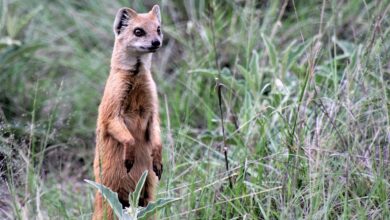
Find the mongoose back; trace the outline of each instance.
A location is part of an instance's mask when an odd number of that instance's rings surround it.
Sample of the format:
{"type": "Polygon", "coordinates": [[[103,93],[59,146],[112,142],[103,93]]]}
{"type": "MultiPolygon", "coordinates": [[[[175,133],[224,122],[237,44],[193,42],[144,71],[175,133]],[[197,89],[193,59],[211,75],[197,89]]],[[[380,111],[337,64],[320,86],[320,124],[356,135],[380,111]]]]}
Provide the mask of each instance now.
{"type": "MultiPolygon", "coordinates": [[[[150,12],[141,14],[129,8],[122,8],[117,12],[113,28],[115,35],[115,42],[112,55],[110,72],[99,109],[96,133],[96,144],[94,164],[94,173],[96,181],[108,187],[117,193],[123,206],[129,207],[128,194],[133,190],[140,177],[146,169],[149,173],[138,205],[145,206],[154,199],[154,192],[163,170],[161,154],[162,148],[160,136],[158,101],[156,86],[150,71],[152,54],[161,46],[163,36],[160,29],[161,19],[159,6],[155,5],[150,12]]],[[[107,202],[103,200],[101,194],[96,192],[93,219],[114,219],[113,212],[107,202]]]]}

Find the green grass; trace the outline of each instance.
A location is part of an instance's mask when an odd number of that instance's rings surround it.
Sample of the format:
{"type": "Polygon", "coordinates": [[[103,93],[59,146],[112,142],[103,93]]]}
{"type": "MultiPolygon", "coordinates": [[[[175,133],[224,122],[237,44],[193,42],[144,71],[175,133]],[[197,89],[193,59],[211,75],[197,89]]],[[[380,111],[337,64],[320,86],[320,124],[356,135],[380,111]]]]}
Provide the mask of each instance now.
{"type": "Polygon", "coordinates": [[[98,107],[109,69],[109,64],[114,38],[112,26],[116,10],[124,5],[142,12],[148,11],[155,2],[161,5],[163,20],[164,46],[153,57],[153,73],[159,92],[164,149],[164,170],[157,197],[183,198],[159,212],[159,219],[389,219],[390,213],[390,40],[390,4],[389,0],[323,1],[316,0],[262,1],[207,1],[203,0],[171,1],[147,1],[130,4],[126,1],[58,1],[40,0],[22,1],[0,0],[0,191],[0,219],[91,219],[94,192],[82,179],[93,179],[94,133],[98,107]],[[230,171],[226,172],[217,86],[222,83],[222,107],[230,171]],[[234,186],[229,188],[229,174],[234,186]]]}

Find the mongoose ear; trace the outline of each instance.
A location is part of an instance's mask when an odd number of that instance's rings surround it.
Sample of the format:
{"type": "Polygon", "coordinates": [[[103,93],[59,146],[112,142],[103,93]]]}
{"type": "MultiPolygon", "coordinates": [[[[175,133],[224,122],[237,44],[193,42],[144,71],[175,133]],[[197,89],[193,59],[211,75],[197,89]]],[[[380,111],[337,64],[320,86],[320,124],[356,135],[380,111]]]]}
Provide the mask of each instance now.
{"type": "Polygon", "coordinates": [[[154,5],[151,11],[153,15],[154,14],[157,18],[158,20],[161,24],[161,18],[160,9],[158,5],[154,5]]]}
{"type": "Polygon", "coordinates": [[[132,9],[128,8],[122,8],[120,9],[119,9],[116,15],[113,27],[113,30],[115,34],[115,36],[117,36],[121,33],[123,32],[123,31],[128,25],[131,19],[137,16],[137,12],[132,9]]]}

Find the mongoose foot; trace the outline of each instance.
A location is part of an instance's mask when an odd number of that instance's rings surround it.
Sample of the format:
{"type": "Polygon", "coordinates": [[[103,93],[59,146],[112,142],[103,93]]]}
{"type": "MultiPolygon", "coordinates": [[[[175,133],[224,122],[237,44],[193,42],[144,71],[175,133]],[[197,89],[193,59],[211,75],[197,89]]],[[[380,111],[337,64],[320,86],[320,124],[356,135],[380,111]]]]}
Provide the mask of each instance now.
{"type": "Polygon", "coordinates": [[[124,154],[123,152],[124,159],[123,157],[125,168],[126,166],[127,174],[130,171],[133,166],[134,162],[134,158],[133,147],[128,144],[125,144],[124,147],[124,154]]]}
{"type": "Polygon", "coordinates": [[[134,161],[135,160],[126,159],[124,162],[125,168],[126,166],[127,173],[130,172],[131,168],[133,167],[134,161]]]}
{"type": "Polygon", "coordinates": [[[157,176],[160,181],[161,177],[161,176],[163,172],[163,166],[162,164],[158,162],[154,162],[153,165],[153,170],[157,176]]]}

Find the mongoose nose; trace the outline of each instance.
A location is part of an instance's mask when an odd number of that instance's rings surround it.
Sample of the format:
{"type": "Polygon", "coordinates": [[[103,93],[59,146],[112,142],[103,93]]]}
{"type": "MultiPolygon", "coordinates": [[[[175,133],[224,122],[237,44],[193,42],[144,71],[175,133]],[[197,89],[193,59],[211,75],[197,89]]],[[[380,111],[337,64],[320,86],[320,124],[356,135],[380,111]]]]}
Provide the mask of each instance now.
{"type": "Polygon", "coordinates": [[[152,46],[155,47],[161,46],[159,45],[161,44],[159,40],[153,40],[152,42],[152,46]]]}

